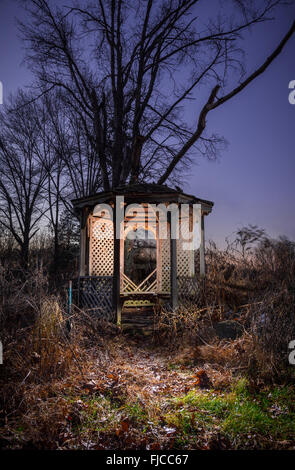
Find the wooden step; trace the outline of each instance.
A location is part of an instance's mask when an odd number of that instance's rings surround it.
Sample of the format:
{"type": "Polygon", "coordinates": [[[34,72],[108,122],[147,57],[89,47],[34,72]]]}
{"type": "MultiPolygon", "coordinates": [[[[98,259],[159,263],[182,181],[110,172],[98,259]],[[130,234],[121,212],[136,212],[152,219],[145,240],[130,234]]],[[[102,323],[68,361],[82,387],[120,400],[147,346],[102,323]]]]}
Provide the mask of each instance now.
{"type": "Polygon", "coordinates": [[[145,336],[153,333],[154,329],[154,314],[153,310],[147,307],[147,308],[138,309],[134,308],[127,308],[123,310],[121,318],[122,330],[127,333],[132,334],[140,334],[145,336]]]}

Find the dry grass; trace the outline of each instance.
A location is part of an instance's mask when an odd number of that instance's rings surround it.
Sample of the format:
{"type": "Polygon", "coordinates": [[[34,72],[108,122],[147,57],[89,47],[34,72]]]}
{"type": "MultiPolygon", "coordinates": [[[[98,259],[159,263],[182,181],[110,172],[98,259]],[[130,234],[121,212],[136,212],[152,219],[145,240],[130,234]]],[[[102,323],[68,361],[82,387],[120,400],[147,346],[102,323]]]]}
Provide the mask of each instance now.
{"type": "MultiPolygon", "coordinates": [[[[47,278],[40,271],[24,276],[18,277],[5,270],[0,271],[0,284],[7,294],[1,298],[1,328],[4,347],[4,364],[0,370],[0,419],[1,423],[0,444],[5,448],[57,449],[62,448],[138,448],[161,449],[178,448],[208,448],[212,445],[229,448],[245,445],[243,439],[231,436],[217,438],[206,420],[207,413],[213,413],[213,420],[220,421],[220,430],[229,428],[232,415],[219,415],[214,401],[231,414],[232,390],[241,379],[246,380],[255,397],[270,384],[290,384],[294,379],[294,370],[287,364],[288,342],[295,338],[294,315],[295,296],[294,247],[285,241],[274,242],[264,241],[260,247],[242,256],[231,251],[220,252],[212,246],[207,254],[208,277],[198,304],[184,307],[175,312],[162,309],[156,312],[156,334],[149,340],[127,338],[113,325],[101,322],[78,309],[73,310],[71,320],[72,328],[69,334],[67,317],[60,297],[49,295],[47,278]],[[237,322],[243,330],[235,339],[222,339],[217,335],[216,324],[229,320],[237,322]],[[202,430],[196,438],[194,428],[196,412],[202,430]],[[212,391],[202,399],[203,386],[212,391]],[[190,400],[197,403],[193,408],[190,400]]],[[[251,397],[247,395],[249,413],[256,413],[258,428],[261,418],[270,426],[273,403],[261,415],[251,397]]],[[[253,446],[275,448],[281,446],[260,435],[259,444],[252,442],[253,446]]],[[[238,434],[250,423],[232,423],[238,434]]],[[[278,421],[287,436],[291,425],[278,421]]],[[[284,404],[285,397],[283,389],[277,393],[284,404]]],[[[239,405],[240,392],[235,392],[235,404],[239,405]]],[[[279,433],[272,427],[272,437],[279,433]]],[[[291,446],[289,436],[285,441],[291,446]]]]}
{"type": "MultiPolygon", "coordinates": [[[[174,404],[183,397],[196,397],[201,400],[203,385],[213,391],[212,398],[205,390],[203,406],[211,408],[210,401],[226,396],[230,403],[231,390],[247,366],[252,342],[250,335],[246,334],[234,341],[216,341],[210,344],[171,349],[153,343],[135,339],[126,341],[126,337],[119,335],[106,339],[93,335],[91,340],[88,333],[86,341],[80,326],[74,325],[73,337],[69,347],[60,334],[60,327],[63,323],[55,300],[47,299],[44,304],[42,321],[38,319],[34,328],[26,332],[26,338],[30,337],[32,349],[26,363],[13,360],[23,354],[12,347],[8,355],[12,354],[9,368],[14,367],[11,376],[2,382],[1,392],[2,426],[0,442],[4,448],[41,449],[119,449],[133,448],[140,449],[205,448],[217,445],[215,435],[207,425],[206,411],[199,411],[206,421],[198,423],[198,440],[196,440],[193,428],[187,428],[186,415],[181,418],[182,409],[174,404]],[[43,360],[36,356],[36,330],[43,343],[43,360]],[[57,344],[53,347],[54,334],[57,344]],[[49,350],[55,359],[48,355],[49,350]],[[100,346],[96,344],[98,338],[100,346]]],[[[222,437],[221,447],[233,448],[234,444],[227,437],[222,437]]],[[[194,412],[189,407],[190,419],[194,424],[194,412]]],[[[24,350],[29,346],[24,344],[24,350]]]]}

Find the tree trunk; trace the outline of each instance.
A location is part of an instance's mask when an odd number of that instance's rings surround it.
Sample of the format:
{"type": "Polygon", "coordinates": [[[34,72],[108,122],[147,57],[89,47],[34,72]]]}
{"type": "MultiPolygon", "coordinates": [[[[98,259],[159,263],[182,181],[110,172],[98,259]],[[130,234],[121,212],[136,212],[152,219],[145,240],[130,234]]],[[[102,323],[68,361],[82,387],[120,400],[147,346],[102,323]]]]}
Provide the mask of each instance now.
{"type": "Polygon", "coordinates": [[[21,253],[21,258],[20,263],[22,268],[23,268],[26,272],[29,266],[29,237],[25,236],[21,246],[20,255],[21,253]]]}

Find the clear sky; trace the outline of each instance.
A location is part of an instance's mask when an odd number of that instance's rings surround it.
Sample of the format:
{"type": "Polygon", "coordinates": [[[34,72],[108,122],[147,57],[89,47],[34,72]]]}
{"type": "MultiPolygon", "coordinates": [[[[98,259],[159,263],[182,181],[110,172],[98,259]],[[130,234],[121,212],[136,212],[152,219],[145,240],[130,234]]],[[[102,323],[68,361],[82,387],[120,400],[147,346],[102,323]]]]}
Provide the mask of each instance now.
{"type": "MultiPolygon", "coordinates": [[[[295,241],[295,216],[294,212],[295,196],[295,105],[290,105],[288,98],[289,92],[288,85],[290,81],[295,79],[295,37],[293,37],[281,54],[265,73],[252,82],[245,90],[223,106],[208,115],[207,124],[210,129],[224,136],[229,142],[228,149],[223,152],[219,162],[198,161],[198,166],[193,169],[187,189],[196,194],[215,202],[213,212],[206,220],[207,239],[211,238],[219,242],[239,227],[251,223],[266,229],[270,236],[276,237],[284,234],[295,241]]],[[[272,51],[290,27],[295,18],[295,12],[293,8],[293,15],[282,13],[276,23],[266,23],[259,25],[252,37],[247,51],[246,62],[254,67],[259,66],[272,51]]],[[[193,110],[188,110],[188,116],[194,119],[193,110]]]]}
{"type": "MultiPolygon", "coordinates": [[[[206,220],[206,238],[212,238],[219,244],[239,227],[251,223],[266,229],[271,236],[276,237],[283,234],[295,240],[295,219],[294,214],[295,192],[295,161],[294,154],[295,124],[295,106],[288,103],[288,85],[291,80],[295,80],[295,35],[281,54],[264,74],[254,81],[249,87],[236,97],[208,115],[208,130],[224,136],[230,144],[218,162],[209,162],[204,159],[198,161],[197,165],[193,167],[184,190],[200,197],[214,201],[215,205],[212,213],[206,220]]],[[[29,71],[21,65],[24,54],[14,21],[14,16],[20,16],[20,9],[13,0],[0,0],[0,79],[4,87],[4,99],[18,88],[29,84],[32,77],[29,71]]],[[[247,47],[246,62],[252,70],[262,62],[269,55],[288,29],[295,18],[295,7],[282,12],[275,23],[265,23],[258,26],[253,33],[247,47]]],[[[194,103],[190,102],[184,111],[187,119],[195,122],[197,117],[194,112],[194,103]]]]}

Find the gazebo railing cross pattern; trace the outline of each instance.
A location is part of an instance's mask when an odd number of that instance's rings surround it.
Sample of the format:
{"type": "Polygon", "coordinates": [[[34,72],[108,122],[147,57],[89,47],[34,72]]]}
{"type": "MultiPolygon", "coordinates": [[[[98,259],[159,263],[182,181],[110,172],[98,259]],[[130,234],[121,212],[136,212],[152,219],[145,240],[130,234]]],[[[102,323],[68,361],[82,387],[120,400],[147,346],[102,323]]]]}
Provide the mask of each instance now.
{"type": "Polygon", "coordinates": [[[140,293],[155,291],[156,293],[157,287],[157,277],[156,279],[157,268],[149,274],[139,285],[136,285],[124,272],[123,275],[123,292],[127,292],[140,293]]]}

